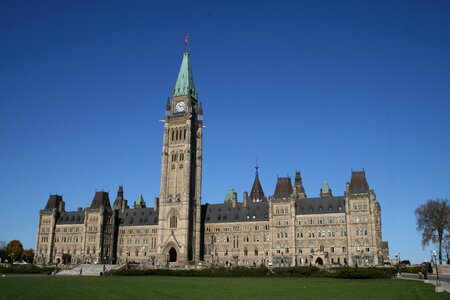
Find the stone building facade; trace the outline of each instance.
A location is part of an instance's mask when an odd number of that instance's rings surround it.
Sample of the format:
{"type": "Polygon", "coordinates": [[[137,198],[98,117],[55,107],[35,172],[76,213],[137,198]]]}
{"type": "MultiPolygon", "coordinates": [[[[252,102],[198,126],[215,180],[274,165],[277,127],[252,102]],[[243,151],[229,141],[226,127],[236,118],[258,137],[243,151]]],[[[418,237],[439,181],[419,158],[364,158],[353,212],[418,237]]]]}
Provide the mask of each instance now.
{"type": "Polygon", "coordinates": [[[96,192],[90,206],[73,211],[65,211],[65,203],[60,195],[51,195],[45,207],[39,214],[35,261],[38,264],[56,264],[103,263],[121,264],[132,262],[160,266],[195,264],[202,263],[207,265],[240,266],[351,265],[377,265],[388,259],[388,248],[381,235],[381,209],[374,192],[369,188],[364,171],[352,172],[343,196],[334,196],[326,181],[323,185],[318,198],[307,198],[300,172],[296,172],[293,185],[290,177],[278,178],[273,195],[266,197],[259,179],[258,168],[250,194],[244,193],[242,202],[238,201],[237,193],[232,190],[228,191],[222,204],[201,204],[202,165],[203,111],[194,82],[189,53],[184,53],[178,77],[172,96],[166,103],[161,166],[160,197],[155,199],[152,207],[148,207],[141,194],[131,208],[124,196],[123,186],[119,187],[115,201],[112,206],[107,192],[96,192]]]}

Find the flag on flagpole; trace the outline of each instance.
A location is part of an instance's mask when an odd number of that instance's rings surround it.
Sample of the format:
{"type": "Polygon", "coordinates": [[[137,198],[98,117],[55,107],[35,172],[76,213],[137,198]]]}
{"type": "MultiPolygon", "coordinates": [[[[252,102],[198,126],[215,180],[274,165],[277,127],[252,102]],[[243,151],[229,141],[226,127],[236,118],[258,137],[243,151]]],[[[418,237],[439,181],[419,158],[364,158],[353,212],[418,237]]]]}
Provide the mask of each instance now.
{"type": "Polygon", "coordinates": [[[184,40],[184,43],[186,47],[188,44],[188,34],[186,34],[186,36],[184,40]]]}

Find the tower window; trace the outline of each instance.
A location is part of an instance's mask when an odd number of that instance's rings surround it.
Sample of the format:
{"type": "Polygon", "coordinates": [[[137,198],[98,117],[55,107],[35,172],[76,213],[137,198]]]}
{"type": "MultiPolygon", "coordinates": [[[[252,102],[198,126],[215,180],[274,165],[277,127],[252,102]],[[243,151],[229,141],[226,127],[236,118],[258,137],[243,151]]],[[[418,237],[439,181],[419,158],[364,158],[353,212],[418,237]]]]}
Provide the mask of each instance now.
{"type": "Polygon", "coordinates": [[[186,129],[184,129],[184,141],[186,138],[186,129]]]}
{"type": "Polygon", "coordinates": [[[171,140],[174,141],[174,132],[172,129],[172,131],[171,134],[172,132],[171,136],[171,140]]]}
{"type": "Polygon", "coordinates": [[[170,218],[170,228],[177,228],[177,217],[174,215],[173,214],[170,218]]]}

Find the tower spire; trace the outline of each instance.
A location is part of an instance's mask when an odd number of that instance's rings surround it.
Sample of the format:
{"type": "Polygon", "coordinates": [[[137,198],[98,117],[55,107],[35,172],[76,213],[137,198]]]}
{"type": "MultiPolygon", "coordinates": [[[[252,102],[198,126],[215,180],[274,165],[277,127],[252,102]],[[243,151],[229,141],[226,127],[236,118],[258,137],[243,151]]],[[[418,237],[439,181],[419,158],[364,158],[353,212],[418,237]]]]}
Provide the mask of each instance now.
{"type": "Polygon", "coordinates": [[[302,179],[300,171],[296,171],[295,180],[294,186],[300,198],[306,198],[306,193],[302,183],[302,179]]]}
{"type": "Polygon", "coordinates": [[[184,52],[182,61],[177,79],[174,91],[172,96],[183,96],[190,95],[197,100],[197,93],[195,88],[189,52],[187,50],[184,52]]]}
{"type": "Polygon", "coordinates": [[[263,191],[262,186],[259,179],[258,169],[259,169],[258,165],[256,164],[255,168],[256,170],[255,178],[251,191],[249,199],[252,202],[261,202],[266,200],[266,198],[263,191]]]}

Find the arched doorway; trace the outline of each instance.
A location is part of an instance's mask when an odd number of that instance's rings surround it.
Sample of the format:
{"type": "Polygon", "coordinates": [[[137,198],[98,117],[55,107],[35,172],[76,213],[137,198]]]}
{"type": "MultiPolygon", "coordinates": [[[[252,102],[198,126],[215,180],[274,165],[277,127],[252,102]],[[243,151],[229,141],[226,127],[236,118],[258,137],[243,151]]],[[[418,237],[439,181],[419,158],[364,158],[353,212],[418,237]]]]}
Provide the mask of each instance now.
{"type": "Polygon", "coordinates": [[[176,262],[177,260],[177,254],[176,250],[172,247],[169,251],[169,262],[176,262]]]}
{"type": "Polygon", "coordinates": [[[322,258],[318,257],[315,262],[316,264],[317,265],[323,266],[321,265],[323,265],[323,261],[322,258]]]}

